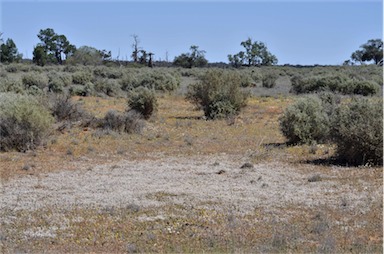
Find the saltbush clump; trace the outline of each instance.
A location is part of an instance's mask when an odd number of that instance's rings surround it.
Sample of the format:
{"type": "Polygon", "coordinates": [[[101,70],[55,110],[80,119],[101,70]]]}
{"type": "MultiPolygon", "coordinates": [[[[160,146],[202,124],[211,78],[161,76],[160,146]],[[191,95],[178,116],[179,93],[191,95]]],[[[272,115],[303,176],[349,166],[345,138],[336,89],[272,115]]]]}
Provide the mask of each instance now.
{"type": "Polygon", "coordinates": [[[335,113],[335,115],[332,121],[332,133],[331,137],[337,146],[337,152],[338,159],[351,165],[364,165],[368,164],[375,165],[383,165],[383,99],[374,99],[369,100],[365,98],[354,98],[350,103],[344,104],[340,104],[335,113]]]}
{"type": "Polygon", "coordinates": [[[128,105],[130,110],[134,110],[140,113],[145,119],[149,119],[152,115],[154,113],[157,111],[157,101],[156,96],[154,91],[148,88],[144,87],[138,87],[138,88],[131,90],[128,95],[128,105]]]}
{"type": "Polygon", "coordinates": [[[279,76],[277,74],[273,73],[268,73],[264,75],[262,79],[262,86],[266,88],[272,88],[276,86],[276,82],[279,76]]]}
{"type": "Polygon", "coordinates": [[[77,121],[87,117],[85,112],[78,103],[74,103],[69,95],[55,95],[50,97],[49,104],[50,109],[52,114],[56,119],[56,120],[60,122],[63,121],[77,121]]]}
{"type": "Polygon", "coordinates": [[[115,79],[119,79],[122,78],[123,74],[123,72],[116,68],[110,67],[101,66],[99,67],[95,67],[94,71],[93,72],[95,76],[103,78],[115,79]]]}
{"type": "Polygon", "coordinates": [[[329,91],[338,92],[344,94],[359,94],[367,96],[368,95],[373,95],[379,92],[380,87],[377,83],[373,81],[354,79],[349,78],[346,74],[339,74],[338,75],[318,76],[312,76],[305,78],[301,76],[295,76],[291,78],[292,87],[292,91],[296,93],[307,93],[323,91],[329,91]]]}
{"type": "Polygon", "coordinates": [[[301,98],[294,104],[288,107],[280,118],[279,120],[280,124],[280,128],[285,137],[288,139],[288,143],[295,144],[305,144],[320,143],[325,141],[328,139],[330,126],[329,121],[329,117],[324,109],[321,99],[314,97],[301,98]]]}
{"type": "Polygon", "coordinates": [[[103,119],[99,122],[99,127],[105,130],[110,130],[115,131],[120,133],[123,132],[132,134],[133,133],[141,133],[142,130],[145,124],[142,119],[142,115],[134,110],[128,111],[124,113],[120,113],[114,110],[109,110],[106,114],[103,119]]]}
{"type": "Polygon", "coordinates": [[[91,73],[87,71],[78,71],[72,74],[73,83],[76,84],[84,85],[89,82],[91,82],[93,77],[91,73]]]}
{"type": "Polygon", "coordinates": [[[188,87],[189,90],[186,97],[188,100],[196,105],[204,111],[204,115],[209,119],[217,119],[231,116],[239,114],[240,110],[247,105],[246,104],[247,94],[242,91],[240,87],[240,80],[239,74],[232,72],[224,72],[217,70],[210,70],[203,76],[201,82],[193,84],[188,87]]]}
{"type": "Polygon", "coordinates": [[[10,93],[0,93],[0,151],[8,151],[12,150],[23,151],[36,148],[43,140],[48,135],[53,122],[53,118],[48,110],[42,106],[40,104],[34,97],[10,93]]]}
{"type": "Polygon", "coordinates": [[[119,95],[121,91],[119,82],[117,80],[111,79],[100,79],[95,82],[95,86],[94,87],[96,92],[98,92],[112,97],[117,96],[119,95]]]}
{"type": "Polygon", "coordinates": [[[167,72],[153,71],[155,72],[145,73],[141,74],[138,78],[138,82],[136,86],[141,86],[145,87],[159,91],[173,91],[177,89],[180,85],[180,78],[177,76],[167,72]]]}
{"type": "Polygon", "coordinates": [[[47,76],[48,75],[38,73],[36,72],[29,72],[31,73],[27,73],[22,76],[22,82],[25,88],[28,89],[32,87],[35,87],[39,89],[43,89],[48,86],[49,80],[47,76]]]}
{"type": "Polygon", "coordinates": [[[19,94],[24,93],[25,89],[25,88],[22,83],[19,79],[6,78],[2,78],[1,80],[0,78],[0,92],[8,92],[21,93],[19,94]]]}

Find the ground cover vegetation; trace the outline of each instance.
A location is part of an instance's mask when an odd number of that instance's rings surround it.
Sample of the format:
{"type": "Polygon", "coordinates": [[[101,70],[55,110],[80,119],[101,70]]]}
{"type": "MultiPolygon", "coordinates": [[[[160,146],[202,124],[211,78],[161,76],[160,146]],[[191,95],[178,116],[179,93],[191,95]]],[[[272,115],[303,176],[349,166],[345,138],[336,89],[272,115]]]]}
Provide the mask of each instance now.
{"type": "MultiPolygon", "coordinates": [[[[253,42],[249,39],[241,44],[246,50],[229,57],[232,68],[208,67],[202,50],[193,45],[190,52],[175,58],[172,68],[155,66],[151,55],[140,47],[138,37],[133,35],[133,63],[127,65],[111,61],[110,52],[89,47],[76,48],[62,35],[56,34],[52,29],[40,30],[41,43],[34,50],[34,63],[18,63],[15,57],[0,66],[0,149],[1,177],[3,186],[21,177],[37,177],[36,191],[46,188],[40,175],[63,171],[75,171],[81,168],[88,173],[101,164],[112,171],[119,168],[118,162],[124,160],[138,161],[151,160],[156,161],[159,157],[192,158],[204,155],[242,158],[246,163],[239,165],[236,174],[221,166],[220,159],[206,165],[214,171],[213,176],[237,180],[243,177],[253,186],[260,184],[259,194],[273,188],[273,181],[263,182],[268,175],[248,179],[251,173],[258,173],[254,166],[271,167],[277,163],[288,172],[282,176],[287,183],[293,179],[289,174],[291,168],[300,173],[298,179],[310,189],[318,185],[332,184],[331,188],[344,187],[335,205],[321,202],[298,204],[284,201],[284,205],[274,204],[270,207],[256,206],[246,213],[235,205],[222,204],[218,201],[206,201],[198,203],[177,203],[176,199],[187,194],[162,191],[147,194],[146,198],[161,204],[160,206],[140,206],[133,204],[117,204],[112,207],[75,205],[68,208],[52,206],[30,210],[14,207],[1,207],[0,249],[6,252],[41,251],[64,252],[219,252],[323,252],[382,253],[382,200],[375,197],[382,196],[383,122],[382,94],[383,84],[382,67],[377,65],[313,66],[309,67],[273,66],[277,61],[262,42],[253,42]],[[367,198],[348,197],[347,190],[364,192],[367,198]]],[[[362,62],[372,60],[379,64],[379,55],[370,53],[377,43],[371,40],[357,54],[362,62]]],[[[12,49],[10,55],[16,56],[18,52],[12,49]]]]}

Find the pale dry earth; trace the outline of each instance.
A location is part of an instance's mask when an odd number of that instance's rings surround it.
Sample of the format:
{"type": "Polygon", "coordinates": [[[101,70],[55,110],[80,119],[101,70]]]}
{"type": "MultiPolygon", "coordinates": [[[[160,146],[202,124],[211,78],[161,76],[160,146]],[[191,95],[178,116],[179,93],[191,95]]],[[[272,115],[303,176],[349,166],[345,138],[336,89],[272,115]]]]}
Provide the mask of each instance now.
{"type": "Polygon", "coordinates": [[[340,181],[340,174],[343,169],[335,166],[326,172],[318,174],[320,181],[308,181],[315,173],[314,166],[309,164],[302,167],[309,167],[307,171],[299,170],[289,163],[273,162],[255,164],[253,168],[240,168],[246,161],[245,157],[222,155],[179,157],[163,157],[147,160],[123,160],[116,163],[81,168],[77,170],[65,170],[65,164],[59,172],[49,173],[19,177],[3,183],[1,189],[0,210],[6,209],[23,210],[34,210],[52,206],[62,208],[98,206],[96,207],[124,207],[128,205],[134,205],[140,207],[153,207],[172,204],[179,204],[192,207],[201,206],[217,209],[235,208],[237,212],[245,214],[261,207],[273,210],[289,206],[310,208],[319,206],[338,207],[344,202],[348,203],[349,209],[355,209],[364,214],[372,203],[380,201],[382,197],[382,186],[360,179],[356,183],[352,183],[340,181]]]}

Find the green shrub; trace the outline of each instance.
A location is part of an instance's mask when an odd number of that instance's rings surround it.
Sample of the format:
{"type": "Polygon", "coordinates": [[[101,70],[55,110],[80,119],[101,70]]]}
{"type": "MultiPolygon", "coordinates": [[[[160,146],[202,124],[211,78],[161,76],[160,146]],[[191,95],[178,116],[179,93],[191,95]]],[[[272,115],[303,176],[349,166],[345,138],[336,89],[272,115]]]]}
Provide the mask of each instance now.
{"type": "Polygon", "coordinates": [[[353,165],[366,165],[364,164],[382,165],[383,161],[383,103],[382,99],[369,100],[364,98],[354,98],[351,103],[341,105],[336,111],[336,113],[332,120],[332,140],[337,144],[337,154],[339,159],[343,162],[353,165]]]}
{"type": "Polygon", "coordinates": [[[347,83],[347,84],[341,92],[345,94],[359,94],[365,96],[377,94],[380,90],[380,86],[375,82],[374,81],[360,80],[351,80],[351,81],[347,83]]]}
{"type": "Polygon", "coordinates": [[[133,73],[124,73],[123,77],[119,81],[121,89],[124,91],[128,91],[135,88],[140,85],[139,84],[138,81],[136,77],[133,73]]]}
{"type": "Polygon", "coordinates": [[[247,87],[249,87],[256,86],[256,82],[253,80],[251,75],[249,74],[251,73],[245,72],[239,72],[238,75],[239,73],[240,81],[240,86],[244,88],[247,87]]]}
{"type": "Polygon", "coordinates": [[[198,83],[190,85],[188,88],[189,89],[187,94],[186,99],[193,103],[203,110],[205,115],[209,119],[216,119],[236,115],[240,112],[241,108],[245,107],[246,105],[247,94],[241,91],[240,86],[240,78],[238,73],[230,72],[224,72],[217,70],[210,70],[202,77],[202,81],[198,83]]]}
{"type": "Polygon", "coordinates": [[[92,77],[93,78],[91,73],[87,71],[78,71],[74,73],[73,72],[72,77],[73,83],[76,84],[85,85],[87,83],[92,81],[92,77]]]}
{"type": "Polygon", "coordinates": [[[8,151],[12,150],[23,151],[36,148],[48,134],[53,122],[53,119],[48,110],[41,106],[39,102],[34,97],[21,95],[10,93],[0,93],[0,151],[8,151]]]}
{"type": "Polygon", "coordinates": [[[48,89],[53,92],[60,93],[64,91],[66,86],[67,87],[70,86],[72,83],[72,75],[68,74],[68,73],[52,71],[53,72],[48,73],[49,82],[48,89]]]}
{"type": "Polygon", "coordinates": [[[70,95],[75,96],[90,96],[94,94],[94,87],[93,83],[89,82],[87,82],[86,85],[74,85],[70,86],[69,91],[70,95]]]}
{"type": "Polygon", "coordinates": [[[10,64],[6,66],[5,69],[7,72],[11,73],[15,73],[19,71],[18,64],[10,64]]]}
{"type": "Polygon", "coordinates": [[[276,82],[279,76],[277,74],[273,73],[267,73],[269,74],[265,74],[262,79],[262,86],[266,88],[272,88],[276,86],[276,82]]]}
{"type": "Polygon", "coordinates": [[[155,72],[145,73],[141,74],[138,78],[138,86],[142,86],[145,87],[159,91],[172,91],[177,89],[180,85],[180,78],[167,72],[153,71],[155,72]]]}
{"type": "Polygon", "coordinates": [[[22,82],[24,86],[26,89],[30,88],[34,86],[40,89],[43,89],[48,86],[49,81],[48,77],[44,74],[42,74],[35,72],[29,72],[31,73],[24,74],[22,77],[22,82]]]}
{"type": "Polygon", "coordinates": [[[319,76],[312,76],[305,78],[301,76],[295,76],[291,78],[292,87],[292,91],[296,93],[308,93],[322,91],[330,91],[337,92],[345,94],[354,94],[369,95],[373,95],[379,92],[380,86],[376,82],[362,79],[352,79],[342,73],[337,75],[319,76]]]}
{"type": "Polygon", "coordinates": [[[22,82],[18,79],[7,78],[4,78],[0,79],[0,92],[10,92],[19,93],[23,93],[25,92],[25,88],[23,86],[22,82]]]}
{"type": "Polygon", "coordinates": [[[129,92],[128,97],[128,105],[131,110],[134,110],[141,114],[142,114],[145,119],[149,119],[154,112],[156,112],[157,108],[157,100],[154,91],[149,89],[145,87],[138,87],[129,92]]]}
{"type": "Polygon", "coordinates": [[[322,100],[316,97],[300,98],[296,103],[288,107],[280,118],[279,121],[281,130],[284,136],[288,139],[288,143],[295,144],[309,144],[317,142],[318,143],[325,142],[329,136],[330,122],[329,117],[323,106],[322,100]]]}
{"type": "Polygon", "coordinates": [[[103,78],[115,79],[119,79],[122,78],[123,74],[124,73],[120,70],[116,68],[102,66],[100,67],[95,67],[94,71],[93,71],[95,76],[103,78]]]}
{"type": "Polygon", "coordinates": [[[95,91],[112,97],[117,96],[121,93],[120,85],[118,81],[113,79],[100,79],[95,82],[95,91]]]}

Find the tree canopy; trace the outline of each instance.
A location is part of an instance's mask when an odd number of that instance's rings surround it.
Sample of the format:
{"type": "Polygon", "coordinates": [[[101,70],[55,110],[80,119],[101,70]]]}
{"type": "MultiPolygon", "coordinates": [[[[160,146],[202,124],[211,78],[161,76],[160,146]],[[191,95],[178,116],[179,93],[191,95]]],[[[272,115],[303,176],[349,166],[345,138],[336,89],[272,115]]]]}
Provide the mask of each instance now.
{"type": "Polygon", "coordinates": [[[361,49],[356,51],[352,53],[351,58],[353,61],[362,63],[363,62],[371,61],[373,60],[376,65],[381,63],[382,65],[383,55],[383,41],[380,39],[370,39],[372,40],[368,40],[368,42],[360,46],[361,49]]]}
{"type": "Polygon", "coordinates": [[[97,50],[96,48],[88,46],[82,46],[77,49],[73,55],[69,56],[68,60],[67,61],[72,64],[92,65],[96,65],[100,64],[104,61],[110,60],[111,58],[111,51],[101,50],[97,50]]]}
{"type": "Polygon", "coordinates": [[[205,53],[207,53],[203,50],[198,50],[199,47],[193,44],[190,48],[191,53],[184,53],[176,57],[175,58],[173,62],[174,65],[186,68],[198,67],[202,67],[206,66],[208,62],[205,58],[205,53]]]}
{"type": "Polygon", "coordinates": [[[41,58],[36,58],[39,57],[45,58],[49,62],[63,64],[63,53],[67,59],[70,55],[73,55],[76,50],[76,47],[70,43],[67,39],[65,35],[56,34],[52,28],[48,28],[46,29],[41,29],[37,35],[41,42],[36,46],[33,53],[35,62],[43,62],[41,58]],[[45,50],[44,51],[44,57],[42,54],[41,49],[45,50]],[[35,50],[38,51],[40,52],[35,52],[35,50]]]}
{"type": "Polygon", "coordinates": [[[243,65],[249,66],[272,65],[277,64],[278,61],[275,55],[271,54],[268,50],[267,46],[262,42],[257,41],[253,42],[251,38],[249,38],[245,41],[241,42],[241,46],[243,46],[246,51],[241,51],[234,55],[228,55],[228,59],[231,65],[235,67],[239,67],[243,65]]]}
{"type": "Polygon", "coordinates": [[[17,62],[21,60],[22,58],[22,54],[19,54],[16,45],[12,39],[7,39],[5,43],[4,44],[2,38],[1,40],[2,44],[1,42],[0,58],[0,62],[5,63],[17,62]]]}

